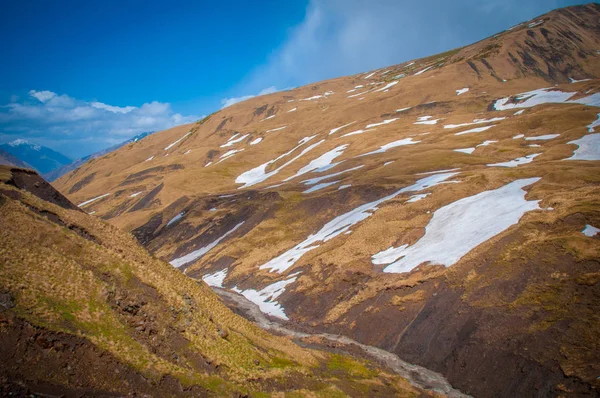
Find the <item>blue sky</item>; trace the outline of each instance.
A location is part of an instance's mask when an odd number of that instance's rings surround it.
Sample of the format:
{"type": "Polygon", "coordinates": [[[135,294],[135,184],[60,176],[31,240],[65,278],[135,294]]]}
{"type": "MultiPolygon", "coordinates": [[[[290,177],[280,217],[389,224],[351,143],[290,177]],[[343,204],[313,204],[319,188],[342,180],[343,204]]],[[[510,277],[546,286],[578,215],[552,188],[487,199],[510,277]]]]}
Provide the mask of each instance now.
{"type": "Polygon", "coordinates": [[[102,149],[144,131],[163,129],[194,120],[249,96],[384,66],[466,45],[555,8],[581,3],[569,0],[438,0],[404,1],[400,0],[212,1],[75,1],[30,0],[0,4],[0,129],[0,143],[23,138],[48,146],[74,158],[102,149]]]}

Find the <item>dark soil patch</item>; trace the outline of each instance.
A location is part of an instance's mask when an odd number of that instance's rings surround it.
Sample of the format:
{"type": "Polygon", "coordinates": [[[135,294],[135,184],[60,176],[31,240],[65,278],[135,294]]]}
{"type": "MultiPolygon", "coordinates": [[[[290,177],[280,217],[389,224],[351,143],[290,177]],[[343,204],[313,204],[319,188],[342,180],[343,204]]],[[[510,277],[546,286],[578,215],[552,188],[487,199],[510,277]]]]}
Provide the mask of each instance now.
{"type": "Polygon", "coordinates": [[[41,199],[57,205],[66,209],[82,211],[77,206],[72,203],[63,195],[59,192],[51,185],[38,175],[37,172],[15,168],[11,169],[12,175],[11,179],[6,183],[21,189],[27,191],[41,199]]]}
{"type": "Polygon", "coordinates": [[[76,397],[86,396],[97,397],[113,397],[131,394],[153,396],[175,395],[180,396],[207,396],[209,392],[197,385],[189,389],[183,388],[179,382],[171,377],[166,377],[156,382],[148,379],[131,367],[123,363],[110,353],[98,348],[87,339],[64,333],[52,331],[35,326],[17,317],[10,311],[0,311],[0,396],[53,396],[76,397]]]}
{"type": "Polygon", "coordinates": [[[132,212],[150,207],[152,204],[156,196],[162,189],[164,185],[165,184],[161,183],[142,198],[127,212],[132,212]]]}
{"type": "Polygon", "coordinates": [[[72,194],[78,191],[91,182],[94,178],[96,174],[96,172],[94,172],[86,176],[77,182],[69,189],[68,194],[72,194]]]}

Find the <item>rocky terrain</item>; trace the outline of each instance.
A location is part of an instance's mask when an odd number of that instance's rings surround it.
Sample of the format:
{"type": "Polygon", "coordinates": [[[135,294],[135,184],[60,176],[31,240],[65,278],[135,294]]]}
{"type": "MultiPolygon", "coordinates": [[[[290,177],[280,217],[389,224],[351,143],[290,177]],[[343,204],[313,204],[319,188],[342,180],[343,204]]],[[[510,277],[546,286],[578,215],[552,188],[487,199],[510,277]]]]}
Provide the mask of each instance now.
{"type": "Polygon", "coordinates": [[[591,4],[556,10],[465,47],[393,66],[250,99],[219,111],[197,122],[154,134],[87,163],[52,184],[81,209],[133,234],[153,255],[172,264],[174,280],[183,287],[201,281],[252,302],[267,316],[290,329],[346,336],[362,344],[377,347],[444,375],[456,389],[476,397],[598,395],[600,368],[600,242],[600,133],[594,131],[600,124],[600,5],[591,4]]]}

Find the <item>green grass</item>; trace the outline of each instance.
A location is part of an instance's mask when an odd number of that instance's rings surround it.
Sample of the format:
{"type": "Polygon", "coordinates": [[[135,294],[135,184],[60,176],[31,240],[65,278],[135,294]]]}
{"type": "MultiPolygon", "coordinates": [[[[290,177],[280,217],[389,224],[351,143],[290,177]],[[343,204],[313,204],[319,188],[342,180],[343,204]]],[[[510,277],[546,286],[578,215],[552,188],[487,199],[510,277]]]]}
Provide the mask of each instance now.
{"type": "Polygon", "coordinates": [[[281,369],[295,366],[298,365],[294,362],[285,358],[277,356],[273,357],[270,363],[271,368],[276,368],[281,369]]]}
{"type": "Polygon", "coordinates": [[[349,357],[343,355],[337,354],[333,354],[330,359],[327,363],[327,370],[334,372],[340,372],[345,373],[354,378],[371,378],[376,375],[376,372],[368,368],[362,363],[349,357]]]}

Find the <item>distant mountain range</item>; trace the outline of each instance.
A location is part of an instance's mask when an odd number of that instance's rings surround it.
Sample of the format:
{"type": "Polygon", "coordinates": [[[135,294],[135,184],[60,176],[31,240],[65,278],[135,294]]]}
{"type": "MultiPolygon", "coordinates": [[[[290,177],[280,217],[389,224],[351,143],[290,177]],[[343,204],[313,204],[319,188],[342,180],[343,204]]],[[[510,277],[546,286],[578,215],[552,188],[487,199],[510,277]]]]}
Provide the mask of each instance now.
{"type": "Polygon", "coordinates": [[[77,168],[90,160],[104,155],[132,142],[135,142],[153,133],[151,132],[145,132],[131,138],[121,143],[89,155],[85,157],[73,160],[63,154],[46,147],[28,141],[23,139],[18,139],[8,143],[0,145],[0,164],[4,164],[36,169],[47,181],[52,181],[69,172],[77,168]]]}
{"type": "Polygon", "coordinates": [[[23,139],[18,139],[8,143],[0,145],[0,149],[10,154],[18,159],[22,162],[26,163],[41,173],[47,173],[72,162],[72,159],[58,152],[51,149],[28,141],[23,139]]]}
{"type": "Polygon", "coordinates": [[[129,139],[119,144],[110,147],[87,156],[73,161],[58,168],[48,172],[42,172],[42,176],[48,181],[53,181],[59,178],[63,175],[79,167],[85,163],[90,160],[104,155],[118,149],[123,146],[132,142],[135,142],[153,133],[154,132],[144,132],[129,139]]]}

